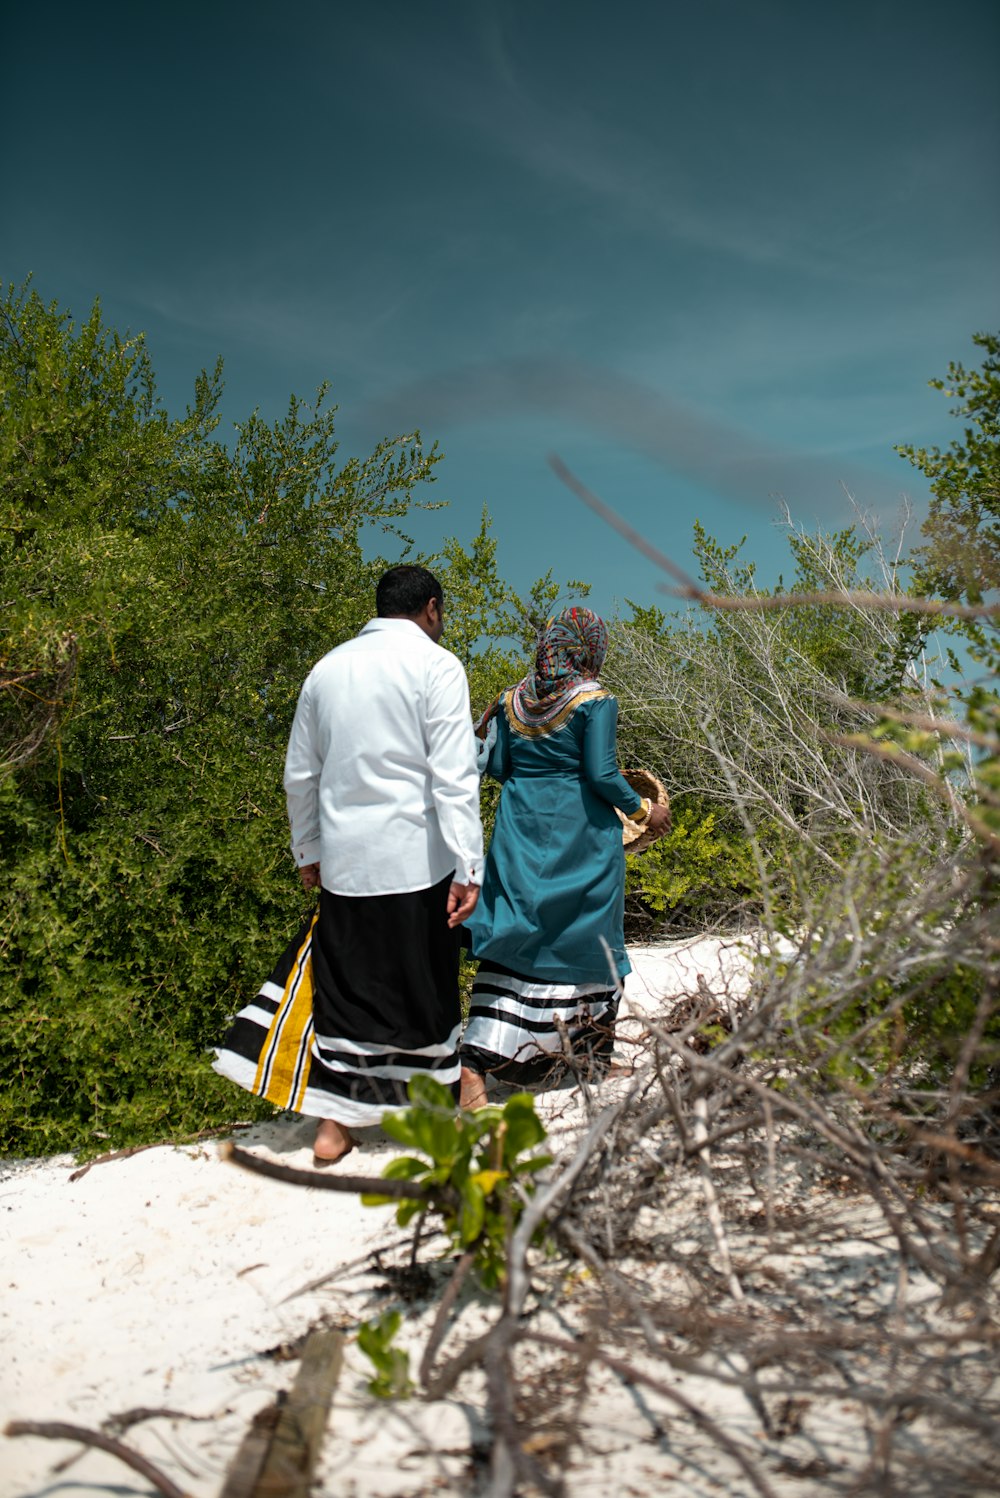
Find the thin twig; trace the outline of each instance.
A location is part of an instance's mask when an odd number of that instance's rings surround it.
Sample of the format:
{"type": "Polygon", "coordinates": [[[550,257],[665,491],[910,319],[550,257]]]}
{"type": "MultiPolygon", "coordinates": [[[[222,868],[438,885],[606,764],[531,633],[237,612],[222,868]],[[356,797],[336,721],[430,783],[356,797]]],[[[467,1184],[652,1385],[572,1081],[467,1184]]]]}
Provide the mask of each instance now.
{"type": "Polygon", "coordinates": [[[443,1294],[423,1353],[418,1376],[425,1389],[430,1383],[434,1360],[446,1333],[448,1319],[475,1258],[474,1250],[467,1250],[458,1260],[443,1294]]]}
{"type": "Polygon", "coordinates": [[[143,1456],[114,1438],[85,1427],[59,1422],[42,1422],[15,1420],[5,1425],[4,1434],[9,1437],[32,1436],[55,1440],[74,1441],[103,1450],[141,1474],[166,1498],[188,1498],[179,1488],[154,1465],[143,1456]]]}
{"type": "Polygon", "coordinates": [[[758,612],[807,606],[845,606],[897,613],[911,613],[968,619],[1000,617],[1000,604],[962,604],[859,590],[797,592],[750,596],[717,594],[700,586],[685,572],[580,481],[557,455],[550,454],[547,460],[556,475],[578,498],[603,519],[635,549],[675,579],[678,586],[670,591],[676,596],[693,600],[706,607],[721,610],[758,612]]]}
{"type": "Polygon", "coordinates": [[[194,1134],[175,1139],[162,1140],[108,1152],[95,1157],[70,1174],[67,1181],[74,1183],[84,1177],[94,1166],[120,1159],[128,1158],[148,1150],[159,1148],[185,1148],[202,1141],[216,1138],[229,1133],[235,1128],[251,1126],[247,1123],[233,1123],[200,1131],[194,1134]]]}
{"type": "MultiPolygon", "coordinates": [[[[622,1359],[593,1346],[592,1356],[617,1373],[628,1383],[637,1383],[653,1390],[680,1408],[716,1442],[739,1466],[754,1488],[765,1498],[776,1498],[775,1491],[735,1441],[693,1401],[660,1379],[655,1378],[622,1359]]],[[[565,1339],[526,1329],[522,1333],[523,1339],[564,1351],[580,1353],[579,1345],[565,1339]]]]}

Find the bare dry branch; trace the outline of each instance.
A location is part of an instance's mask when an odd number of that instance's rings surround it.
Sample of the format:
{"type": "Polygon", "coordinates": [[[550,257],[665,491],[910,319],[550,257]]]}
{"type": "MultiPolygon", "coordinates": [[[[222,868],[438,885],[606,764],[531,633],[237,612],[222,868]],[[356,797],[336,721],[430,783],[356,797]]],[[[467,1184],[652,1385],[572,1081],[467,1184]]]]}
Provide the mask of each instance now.
{"type": "Polygon", "coordinates": [[[143,1476],[166,1498],[186,1498],[184,1492],[142,1455],[114,1438],[89,1428],[61,1422],[41,1422],[18,1420],[7,1423],[3,1431],[8,1437],[34,1436],[46,1439],[72,1441],[102,1450],[115,1457],[143,1476]]]}
{"type": "Polygon", "coordinates": [[[318,1170],[303,1170],[283,1165],[240,1148],[227,1140],[220,1147],[220,1158],[239,1167],[287,1184],[351,1194],[371,1194],[399,1200],[447,1201],[447,1193],[440,1189],[405,1180],[386,1180],[380,1177],[370,1177],[340,1173],[333,1174],[318,1170]]]}
{"type": "Polygon", "coordinates": [[[668,590],[673,596],[689,599],[709,608],[721,610],[755,612],[814,606],[854,607],[896,613],[908,613],[964,619],[1000,618],[1000,604],[963,604],[912,597],[899,593],[820,591],[747,596],[717,594],[700,586],[685,572],[581,482],[557,455],[549,454],[548,461],[555,474],[578,498],[603,519],[634,548],[674,578],[677,586],[668,590]]]}

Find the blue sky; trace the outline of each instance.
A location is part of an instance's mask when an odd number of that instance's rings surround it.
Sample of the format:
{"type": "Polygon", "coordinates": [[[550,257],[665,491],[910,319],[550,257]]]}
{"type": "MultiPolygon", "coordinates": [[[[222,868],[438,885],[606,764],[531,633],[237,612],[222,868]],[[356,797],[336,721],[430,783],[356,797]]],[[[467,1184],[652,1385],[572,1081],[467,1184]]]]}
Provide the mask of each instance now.
{"type": "Polygon", "coordinates": [[[975,360],[972,332],[1000,327],[1000,8],[991,0],[884,0],[823,6],[780,0],[595,4],[578,0],[369,0],[365,3],[40,4],[13,12],[6,25],[0,277],[17,283],[32,271],[38,291],[83,315],[97,295],[114,325],[146,331],[165,404],[179,411],[199,369],[225,357],[227,422],[258,408],[269,418],[328,379],[339,407],[343,455],[365,452],[380,437],[418,427],[447,454],[426,497],[450,504],[415,525],[420,544],[473,534],[484,502],[493,514],[502,570],[521,586],[544,570],[591,580],[597,606],[656,601],[657,575],[561,487],[544,462],[549,450],[684,566],[696,517],[725,543],[741,536],[766,577],[783,566],[777,494],[804,525],[845,523],[844,483],[891,528],[903,493],[924,494],[892,444],[951,440],[947,400],[926,386],[952,359],[975,360]]]}

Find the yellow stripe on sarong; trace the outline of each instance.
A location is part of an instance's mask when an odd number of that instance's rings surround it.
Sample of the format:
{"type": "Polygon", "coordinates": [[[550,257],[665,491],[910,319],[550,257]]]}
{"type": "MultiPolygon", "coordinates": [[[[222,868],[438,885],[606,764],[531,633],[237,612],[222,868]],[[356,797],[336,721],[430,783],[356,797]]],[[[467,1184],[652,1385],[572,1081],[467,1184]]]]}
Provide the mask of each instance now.
{"type": "Polygon", "coordinates": [[[313,1033],[312,1014],[313,989],[311,943],[318,914],[311,923],[285,986],[280,1004],[272,1020],[259,1059],[252,1091],[279,1107],[298,1111],[305,1093],[309,1072],[309,1058],[313,1033]]]}

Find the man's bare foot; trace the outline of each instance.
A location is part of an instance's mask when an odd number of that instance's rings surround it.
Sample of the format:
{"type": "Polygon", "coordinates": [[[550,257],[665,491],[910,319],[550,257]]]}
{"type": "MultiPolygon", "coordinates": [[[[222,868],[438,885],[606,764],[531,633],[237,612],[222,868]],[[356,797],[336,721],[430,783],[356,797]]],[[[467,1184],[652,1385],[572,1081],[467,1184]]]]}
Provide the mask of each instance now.
{"type": "Polygon", "coordinates": [[[347,1129],[331,1118],[319,1121],[314,1144],[314,1164],[321,1166],[332,1165],[349,1153],[354,1146],[353,1138],[347,1129]]]}
{"type": "Polygon", "coordinates": [[[488,1101],[484,1078],[480,1074],[462,1066],[461,1071],[460,1098],[460,1106],[465,1109],[476,1111],[486,1106],[488,1101]]]}

